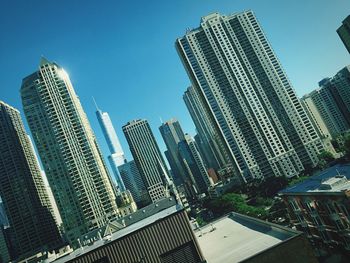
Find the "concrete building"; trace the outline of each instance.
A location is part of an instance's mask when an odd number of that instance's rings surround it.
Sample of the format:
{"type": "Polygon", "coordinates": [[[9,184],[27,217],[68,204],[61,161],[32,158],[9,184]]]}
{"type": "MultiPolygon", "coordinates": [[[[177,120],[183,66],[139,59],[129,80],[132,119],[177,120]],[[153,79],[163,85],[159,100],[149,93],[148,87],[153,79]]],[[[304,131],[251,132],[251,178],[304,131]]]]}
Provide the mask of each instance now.
{"type": "Polygon", "coordinates": [[[98,121],[102,130],[109,149],[111,154],[108,157],[109,162],[113,172],[118,191],[122,192],[126,190],[125,185],[119,173],[118,166],[123,165],[126,161],[124,154],[117,135],[110,118],[107,112],[103,112],[98,108],[96,103],[97,110],[96,114],[98,121]]]}
{"type": "Polygon", "coordinates": [[[174,199],[170,198],[166,198],[141,210],[131,215],[113,222],[96,232],[86,237],[91,241],[87,245],[69,254],[54,261],[45,261],[58,263],[69,262],[100,262],[127,263],[142,262],[163,263],[167,262],[171,263],[180,262],[197,263],[206,262],[199,247],[190,225],[189,220],[185,211],[182,207],[177,205],[174,199]]]}
{"type": "Polygon", "coordinates": [[[342,41],[349,53],[350,53],[350,14],[348,17],[344,19],[341,26],[337,29],[337,32],[342,41]]]}
{"type": "Polygon", "coordinates": [[[318,263],[315,257],[308,241],[301,232],[297,231],[250,217],[235,213],[231,213],[195,231],[199,245],[203,252],[204,257],[208,263],[229,263],[234,262],[257,263],[278,263],[282,262],[289,263],[293,263],[297,262],[304,263],[318,263]]]}
{"type": "Polygon", "coordinates": [[[307,166],[315,166],[318,161],[318,155],[323,148],[322,142],[318,136],[270,45],[252,11],[248,11],[227,16],[214,13],[203,17],[198,28],[187,31],[185,35],[176,41],[176,48],[191,81],[192,85],[205,107],[210,120],[216,123],[210,126],[217,126],[229,148],[232,158],[247,181],[257,178],[273,176],[281,176],[292,177],[297,175],[307,166]]]}
{"type": "Polygon", "coordinates": [[[304,96],[303,98],[304,102],[308,101],[308,105],[315,107],[319,113],[321,119],[314,114],[317,124],[325,135],[330,134],[333,139],[339,135],[344,133],[350,129],[350,65],[341,69],[333,78],[326,78],[319,82],[319,88],[304,96]],[[325,131],[324,124],[329,132],[325,131]]]}
{"type": "Polygon", "coordinates": [[[22,257],[43,250],[47,250],[55,248],[63,244],[54,215],[52,206],[33,150],[26,132],[18,110],[1,101],[0,103],[0,193],[8,220],[12,230],[14,238],[14,257],[22,257]]]}
{"type": "Polygon", "coordinates": [[[126,190],[117,195],[117,202],[120,216],[123,217],[133,213],[137,211],[137,206],[130,191],[128,190],[126,190]]]}
{"type": "Polygon", "coordinates": [[[76,246],[76,239],[82,234],[106,224],[111,219],[118,215],[118,210],[115,200],[115,196],[111,182],[111,178],[105,164],[94,134],[78,97],[75,92],[68,75],[59,65],[42,58],[37,71],[23,79],[21,90],[22,103],[25,115],[31,131],[47,177],[57,204],[63,223],[65,234],[70,243],[76,246]]]}
{"type": "Polygon", "coordinates": [[[301,101],[304,108],[316,130],[321,138],[328,138],[332,139],[332,138],[331,134],[321,116],[321,115],[314,102],[311,94],[307,94],[302,97],[301,101]]]}
{"type": "Polygon", "coordinates": [[[319,247],[328,248],[332,246],[340,246],[350,252],[350,199],[350,165],[338,165],[329,168],[296,185],[284,190],[279,193],[284,200],[288,207],[291,222],[295,225],[297,229],[306,233],[309,239],[319,247]]]}
{"type": "MultiPolygon", "coordinates": [[[[209,108],[205,101],[194,87],[189,87],[183,96],[184,101],[194,123],[196,127],[198,134],[196,141],[200,146],[200,149],[202,149],[202,155],[207,161],[208,167],[218,170],[228,165],[232,165],[236,163],[233,158],[227,143],[224,138],[220,129],[211,113],[209,108]]],[[[241,177],[239,169],[237,169],[237,177],[241,177]]]]}
{"type": "Polygon", "coordinates": [[[166,166],[155,139],[147,120],[134,120],[123,126],[123,130],[135,162],[149,196],[149,201],[155,202],[166,197],[167,193],[165,188],[169,180],[168,173],[166,169],[166,166]]]}

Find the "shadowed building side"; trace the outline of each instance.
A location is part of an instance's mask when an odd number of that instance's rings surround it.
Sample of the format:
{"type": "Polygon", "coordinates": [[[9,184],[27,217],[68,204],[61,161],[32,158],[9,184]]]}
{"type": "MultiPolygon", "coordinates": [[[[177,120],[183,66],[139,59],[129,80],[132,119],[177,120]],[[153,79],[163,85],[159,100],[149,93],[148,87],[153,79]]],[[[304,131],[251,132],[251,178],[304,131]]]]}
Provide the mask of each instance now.
{"type": "Polygon", "coordinates": [[[63,242],[60,235],[53,215],[53,211],[40,169],[35,158],[35,154],[30,143],[18,110],[0,101],[0,194],[2,198],[7,217],[13,233],[15,246],[15,256],[20,257],[55,248],[61,246],[63,242]]]}

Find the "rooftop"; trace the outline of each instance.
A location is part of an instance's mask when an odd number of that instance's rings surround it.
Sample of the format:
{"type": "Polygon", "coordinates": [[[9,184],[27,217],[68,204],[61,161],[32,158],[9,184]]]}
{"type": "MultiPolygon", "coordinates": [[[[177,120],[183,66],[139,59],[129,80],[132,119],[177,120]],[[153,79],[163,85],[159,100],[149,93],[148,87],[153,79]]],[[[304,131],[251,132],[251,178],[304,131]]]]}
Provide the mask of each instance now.
{"type": "Polygon", "coordinates": [[[347,190],[350,190],[350,163],[345,165],[337,165],[324,170],[300,183],[288,188],[281,191],[280,193],[281,195],[296,194],[325,194],[323,193],[332,194],[341,194],[347,190]]]}
{"type": "MultiPolygon", "coordinates": [[[[175,200],[172,198],[166,198],[154,204],[149,205],[141,210],[139,210],[134,213],[123,218],[117,220],[116,222],[123,222],[125,227],[115,232],[110,235],[103,238],[100,235],[100,239],[87,246],[83,246],[83,247],[75,250],[71,253],[67,255],[61,257],[55,260],[54,259],[50,259],[44,262],[51,262],[60,263],[67,262],[81,255],[89,252],[108,243],[112,242],[121,238],[142,228],[166,217],[179,211],[183,209],[181,206],[177,205],[175,200]]],[[[105,227],[100,229],[105,231],[105,227]]],[[[99,232],[97,229],[93,232],[99,232]]]]}
{"type": "Polygon", "coordinates": [[[258,254],[293,237],[300,235],[300,232],[270,223],[257,219],[235,213],[230,213],[230,214],[200,229],[195,232],[198,241],[204,256],[209,263],[234,262],[239,262],[249,258],[258,254]]]}

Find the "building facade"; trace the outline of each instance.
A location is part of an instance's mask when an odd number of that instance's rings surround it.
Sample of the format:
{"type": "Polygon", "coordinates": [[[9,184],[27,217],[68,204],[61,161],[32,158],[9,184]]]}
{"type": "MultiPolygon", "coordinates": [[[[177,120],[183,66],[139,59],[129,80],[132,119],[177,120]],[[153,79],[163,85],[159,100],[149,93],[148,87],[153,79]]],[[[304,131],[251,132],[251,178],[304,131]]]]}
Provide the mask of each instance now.
{"type": "Polygon", "coordinates": [[[350,194],[350,165],[337,165],[326,170],[296,185],[281,191],[279,194],[284,200],[288,207],[291,223],[299,230],[305,232],[307,236],[317,247],[326,249],[339,246],[350,252],[350,194]]]}
{"type": "Polygon", "coordinates": [[[144,206],[148,201],[149,203],[149,196],[146,188],[137,167],[134,160],[130,161],[129,161],[122,165],[118,167],[118,169],[127,189],[130,191],[135,201],[138,205],[140,207],[144,206]]]}
{"type": "Polygon", "coordinates": [[[149,195],[150,201],[155,202],[166,197],[167,195],[165,188],[169,180],[168,174],[165,163],[147,120],[134,120],[123,126],[123,131],[127,140],[131,152],[139,172],[149,195]]]}
{"type": "Polygon", "coordinates": [[[319,82],[319,88],[304,96],[303,99],[311,100],[315,106],[321,117],[321,121],[318,117],[314,119],[318,122],[318,126],[323,127],[322,121],[333,139],[350,129],[350,65],[341,69],[333,78],[326,78],[319,82]]]}
{"type": "Polygon", "coordinates": [[[118,191],[122,192],[126,190],[125,185],[119,173],[118,166],[122,165],[126,162],[124,154],[118,138],[110,118],[108,112],[103,112],[97,108],[96,115],[99,123],[102,130],[108,146],[111,154],[108,157],[109,162],[114,174],[115,180],[117,184],[118,191]]]}
{"type": "Polygon", "coordinates": [[[40,156],[47,177],[61,215],[66,236],[73,245],[77,245],[76,241],[79,236],[89,231],[105,224],[111,219],[118,215],[118,210],[110,176],[106,167],[95,137],[78,97],[75,92],[68,75],[59,65],[42,58],[39,66],[39,70],[23,79],[21,90],[23,109],[40,156]]]}
{"type": "MultiPolygon", "coordinates": [[[[195,88],[191,86],[186,91],[183,96],[184,101],[194,123],[198,134],[198,138],[197,143],[200,143],[203,149],[203,156],[208,160],[207,163],[208,167],[215,168],[213,169],[218,170],[230,164],[236,164],[233,158],[230,150],[227,143],[221,133],[220,128],[215,121],[214,116],[211,114],[207,104],[195,88]]],[[[237,172],[237,177],[240,177],[240,171],[237,172]]]]}
{"type": "Polygon", "coordinates": [[[168,151],[164,154],[167,158],[170,165],[173,176],[183,184],[187,180],[186,173],[181,162],[181,159],[179,155],[178,148],[178,143],[184,140],[184,132],[183,132],[179,122],[175,119],[170,119],[172,120],[167,121],[160,126],[159,130],[165,143],[168,151]]]}
{"type": "Polygon", "coordinates": [[[254,15],[251,11],[225,16],[215,13],[209,15],[202,18],[200,27],[189,31],[176,41],[176,48],[196,92],[207,109],[207,113],[218,127],[227,144],[232,156],[246,180],[271,176],[281,176],[292,177],[299,174],[306,166],[315,166],[318,161],[317,155],[323,148],[322,143],[311,123],[278,60],[254,15]]]}
{"type": "Polygon", "coordinates": [[[327,126],[323,120],[323,119],[312,98],[311,94],[306,94],[308,95],[303,96],[301,100],[303,106],[314,126],[316,130],[321,138],[332,138],[331,134],[327,127],[327,126]]]}
{"type": "Polygon", "coordinates": [[[192,182],[192,184],[195,189],[197,194],[208,193],[208,189],[213,183],[210,181],[206,166],[200,154],[197,146],[193,138],[189,134],[185,134],[183,141],[179,142],[178,149],[179,147],[179,153],[182,159],[183,164],[192,182]]]}
{"type": "Polygon", "coordinates": [[[166,198],[134,213],[132,217],[126,217],[110,223],[111,227],[107,230],[103,229],[93,243],[85,247],[75,251],[65,256],[49,262],[60,263],[68,262],[75,263],[83,262],[120,263],[150,262],[155,263],[204,263],[206,262],[193,232],[186,211],[171,198],[166,198]],[[105,236],[106,231],[109,235],[105,236]]]}
{"type": "Polygon", "coordinates": [[[341,26],[337,29],[337,32],[342,41],[346,48],[349,53],[350,53],[350,14],[348,17],[344,19],[341,26]]]}
{"type": "Polygon", "coordinates": [[[175,182],[179,181],[178,186],[182,184],[186,196],[190,199],[195,198],[196,194],[196,191],[194,187],[194,183],[191,177],[188,167],[184,164],[182,156],[180,155],[179,144],[185,141],[185,135],[179,123],[176,119],[172,119],[162,124],[159,128],[160,132],[168,150],[165,152],[165,156],[166,156],[170,165],[173,176],[175,182]]]}
{"type": "Polygon", "coordinates": [[[51,203],[33,150],[26,132],[18,110],[1,101],[0,103],[0,193],[8,220],[11,227],[14,239],[15,258],[45,250],[56,248],[63,244],[55,219],[51,203]]]}

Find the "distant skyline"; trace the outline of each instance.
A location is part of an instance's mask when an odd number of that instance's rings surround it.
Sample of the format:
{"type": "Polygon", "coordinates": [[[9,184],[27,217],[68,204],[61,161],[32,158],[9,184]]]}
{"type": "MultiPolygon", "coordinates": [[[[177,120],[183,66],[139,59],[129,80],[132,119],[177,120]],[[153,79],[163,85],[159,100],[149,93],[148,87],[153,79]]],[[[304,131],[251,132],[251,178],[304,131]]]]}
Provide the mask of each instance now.
{"type": "Polygon", "coordinates": [[[230,14],[250,9],[254,12],[270,42],[299,97],[314,89],[322,78],[331,76],[350,63],[350,56],[336,32],[342,21],[350,12],[350,1],[344,0],[329,1],[325,0],[294,1],[260,0],[208,0],[146,1],[101,1],[97,2],[77,1],[31,1],[5,1],[0,2],[0,69],[2,80],[0,99],[17,108],[23,113],[19,92],[22,78],[36,70],[42,55],[58,63],[68,72],[97,138],[106,159],[108,155],[108,149],[97,121],[92,96],[94,96],[99,106],[108,112],[115,127],[128,160],[132,158],[121,127],[130,120],[147,118],[163,153],[165,146],[158,129],[161,118],[165,121],[173,117],[178,119],[185,132],[194,135],[195,131],[193,123],[182,99],[183,94],[190,82],[174,47],[175,40],[185,34],[186,28],[197,28],[201,17],[216,11],[222,14],[230,14]]]}

